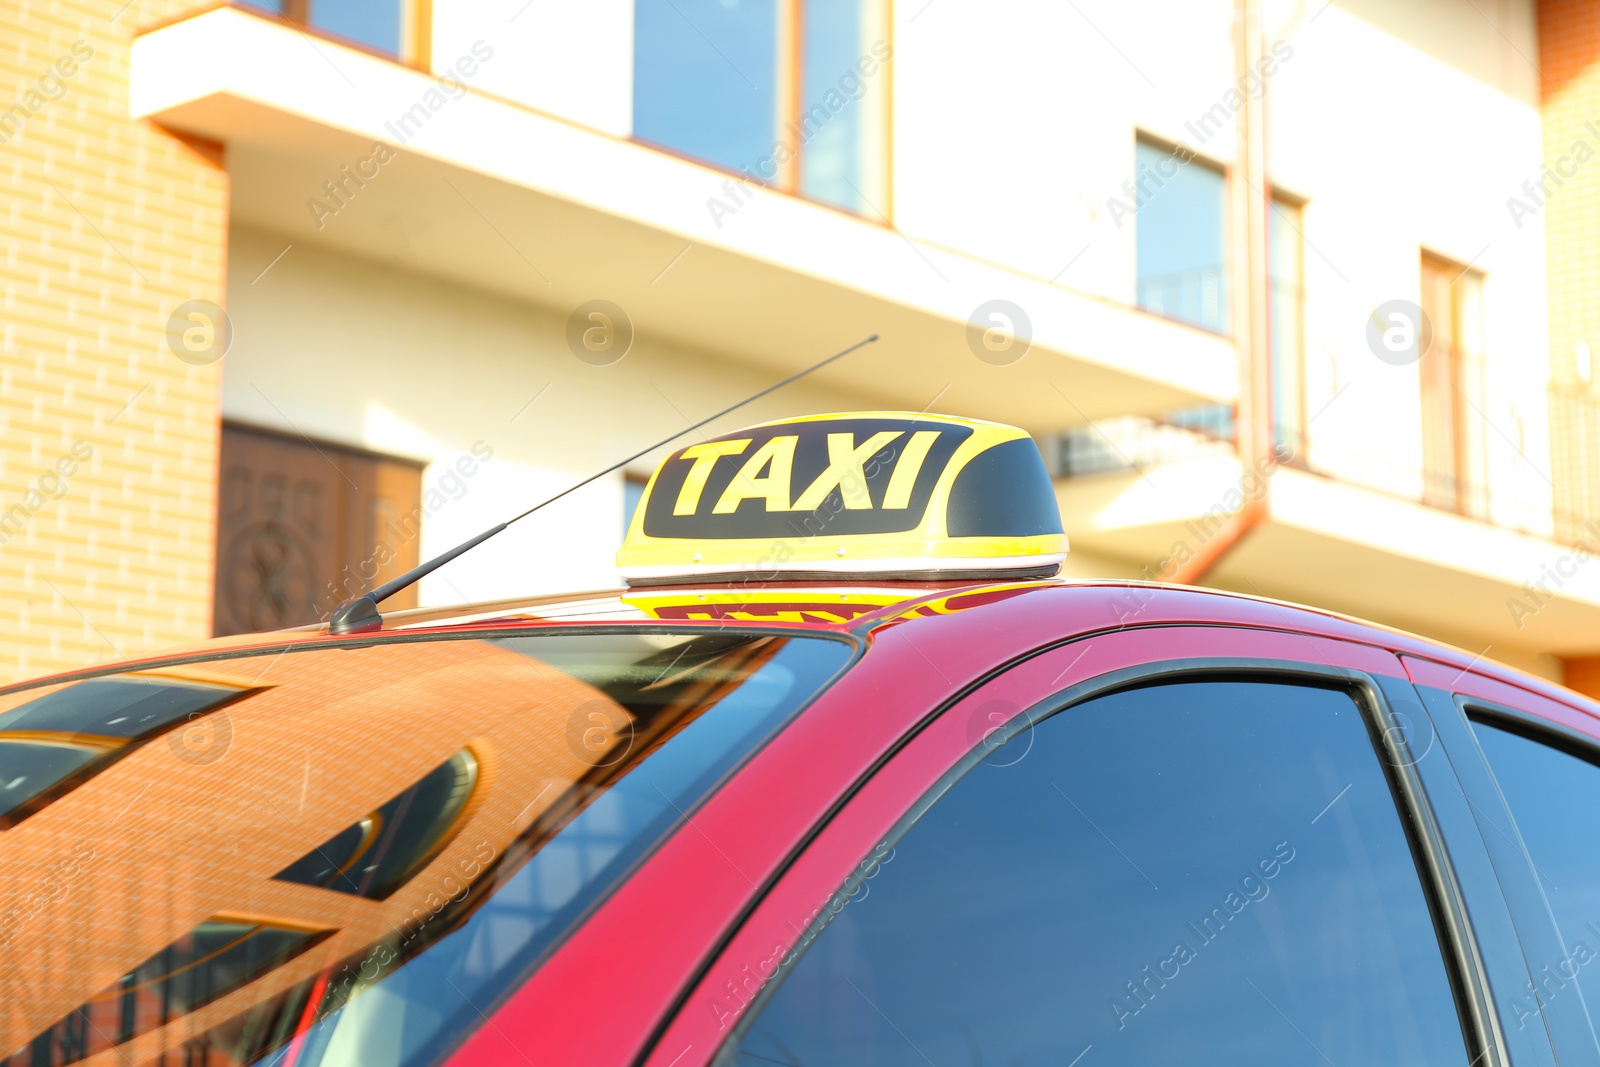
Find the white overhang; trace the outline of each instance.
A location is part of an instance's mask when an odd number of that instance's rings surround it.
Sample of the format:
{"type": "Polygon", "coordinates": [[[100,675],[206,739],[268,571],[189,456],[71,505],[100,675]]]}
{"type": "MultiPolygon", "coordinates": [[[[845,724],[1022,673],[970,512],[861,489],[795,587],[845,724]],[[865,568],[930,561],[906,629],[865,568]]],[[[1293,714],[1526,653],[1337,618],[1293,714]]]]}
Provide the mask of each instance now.
{"type": "MultiPolygon", "coordinates": [[[[1489,654],[1593,655],[1600,647],[1600,560],[1582,550],[1297,469],[1281,468],[1271,476],[1266,518],[1234,546],[1205,578],[1205,584],[1335,610],[1460,643],[1493,646],[1489,654]]],[[[1252,486],[1234,457],[1214,455],[1147,468],[1141,473],[1115,473],[1058,481],[1058,494],[1072,548],[1130,561],[1141,578],[1163,579],[1166,561],[1194,553],[1222,535],[1223,521],[1252,486]]]]}
{"type": "Polygon", "coordinates": [[[475,91],[449,95],[426,73],[310,34],[274,19],[223,6],[145,31],[134,40],[129,111],[176,130],[226,144],[234,220],[561,310],[601,297],[624,307],[640,332],[781,372],[793,371],[871,332],[882,334],[881,345],[829,368],[822,381],[896,407],[922,408],[943,391],[940,409],[1013,422],[1039,434],[1112,414],[1157,412],[1196,402],[1232,402],[1238,389],[1234,346],[1227,340],[901,234],[890,227],[766,189],[746,191],[735,213],[713,217],[707,200],[729,198],[724,172],[475,91]],[[966,324],[978,305],[996,298],[1013,301],[1032,319],[1033,347],[1014,365],[990,366],[969,349],[966,324]],[[388,163],[371,162],[379,143],[397,150],[388,163]],[[344,183],[343,206],[324,191],[329,181],[344,183]],[[368,175],[359,187],[344,176],[344,166],[368,175]]]}

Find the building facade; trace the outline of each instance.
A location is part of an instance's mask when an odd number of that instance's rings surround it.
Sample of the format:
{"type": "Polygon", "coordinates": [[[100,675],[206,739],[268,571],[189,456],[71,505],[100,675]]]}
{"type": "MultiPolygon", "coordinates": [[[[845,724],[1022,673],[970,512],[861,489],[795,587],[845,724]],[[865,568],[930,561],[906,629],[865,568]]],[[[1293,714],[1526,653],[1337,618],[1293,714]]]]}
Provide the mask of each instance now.
{"type": "MultiPolygon", "coordinates": [[[[283,0],[276,7],[86,2],[65,15],[26,6],[2,17],[18,104],[0,122],[13,173],[0,446],[0,675],[20,677],[205,636],[317,619],[342,598],[517,512],[642,446],[874,332],[883,340],[728,419],[728,424],[834,408],[931,409],[1016,423],[1034,434],[1057,476],[1075,575],[1192,581],[1330,607],[1443,639],[1593,691],[1588,657],[1600,652],[1600,574],[1583,546],[1600,542],[1583,314],[1588,242],[1577,215],[1600,203],[1560,161],[1586,133],[1594,20],[1582,4],[1229,0],[1144,5],[943,0],[599,0],[581,5],[405,0],[356,5],[283,0]]],[[[615,585],[612,557],[649,462],[583,489],[421,583],[421,603],[615,585]]]]}

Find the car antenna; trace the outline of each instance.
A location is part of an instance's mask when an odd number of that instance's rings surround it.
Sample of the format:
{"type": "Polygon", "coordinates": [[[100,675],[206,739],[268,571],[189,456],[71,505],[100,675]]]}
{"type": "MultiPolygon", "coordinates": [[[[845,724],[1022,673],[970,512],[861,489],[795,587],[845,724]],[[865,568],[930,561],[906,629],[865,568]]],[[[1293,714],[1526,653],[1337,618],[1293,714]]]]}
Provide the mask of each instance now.
{"type": "Polygon", "coordinates": [[[584,486],[697,429],[787,385],[879,339],[879,334],[873,334],[827,358],[749,396],[589,476],[521,513],[495,526],[365,594],[343,601],[329,616],[329,632],[333,634],[361,633],[381,628],[382,618],[377,606],[385,600],[524,518],[584,486]]]}

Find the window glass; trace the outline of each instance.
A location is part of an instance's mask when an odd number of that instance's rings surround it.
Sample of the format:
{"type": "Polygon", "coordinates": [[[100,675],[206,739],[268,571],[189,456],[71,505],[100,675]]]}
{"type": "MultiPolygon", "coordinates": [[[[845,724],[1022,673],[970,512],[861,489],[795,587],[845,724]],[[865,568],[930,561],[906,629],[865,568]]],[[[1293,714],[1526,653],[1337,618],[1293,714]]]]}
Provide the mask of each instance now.
{"type": "Polygon", "coordinates": [[[404,6],[400,0],[310,0],[310,24],[314,27],[365,45],[390,55],[400,55],[402,40],[402,21],[404,6]]]}
{"type": "Polygon", "coordinates": [[[151,739],[240,698],[248,688],[183,679],[170,675],[129,674],[68,684],[0,713],[0,827],[12,825],[39,811],[81,781],[99,773],[151,739]]]}
{"type": "Polygon", "coordinates": [[[134,739],[115,763],[70,775],[45,808],[0,836],[0,868],[15,891],[0,910],[0,1066],[15,1067],[94,1062],[335,1065],[406,1067],[437,1062],[549,953],[657,843],[846,664],[851,646],[837,640],[727,632],[634,632],[546,633],[496,639],[400,641],[219,660],[180,668],[210,681],[125,675],[0,696],[0,756],[13,746],[5,727],[20,723],[42,737],[105,738],[119,728],[134,739]]]}
{"type": "Polygon", "coordinates": [[[1183,162],[1184,155],[1140,140],[1137,146],[1133,191],[1136,208],[1137,298],[1140,308],[1219,332],[1229,332],[1225,216],[1226,187],[1223,173],[1194,156],[1183,162]]]}
{"type": "MultiPolygon", "coordinates": [[[[722,0],[635,0],[634,133],[640,138],[744,174],[744,181],[766,184],[858,213],[885,212],[887,61],[889,50],[881,0],[722,0]]],[[[748,193],[734,188],[725,199],[712,199],[709,207],[718,223],[738,210],[748,193]]]]}
{"type": "Polygon", "coordinates": [[[796,126],[801,144],[800,191],[808,197],[859,213],[883,210],[882,203],[871,203],[881,176],[874,172],[878,154],[873,148],[884,134],[879,120],[885,78],[880,69],[886,41],[873,38],[869,17],[874,5],[867,0],[808,0],[805,6],[802,94],[796,126]]]}
{"type": "Polygon", "coordinates": [[[640,501],[648,483],[647,479],[629,474],[625,476],[624,483],[622,534],[625,539],[640,501]]]}
{"type": "Polygon", "coordinates": [[[634,132],[638,137],[733,170],[753,169],[772,156],[778,117],[778,72],[777,0],[635,0],[634,132]]]}
{"type": "MultiPolygon", "coordinates": [[[[1553,914],[1568,956],[1558,960],[1528,960],[1546,999],[1569,995],[1574,981],[1591,1011],[1600,999],[1600,905],[1600,822],[1593,814],[1600,811],[1600,766],[1510,731],[1474,721],[1475,732],[1506,801],[1553,914]]],[[[1536,1024],[1538,1007],[1530,992],[1512,1007],[1518,1018],[1536,1024]]]]}
{"type": "Polygon", "coordinates": [[[318,846],[275,875],[276,880],[316,886],[382,900],[406,882],[452,838],[478,778],[478,762],[470,749],[462,749],[419,781],[318,846]]]}
{"type": "Polygon", "coordinates": [[[1464,1065],[1467,1060],[1450,984],[1413,857],[1366,723],[1354,702],[1342,692],[1280,684],[1217,681],[1126,690],[1068,709],[1002,744],[954,784],[900,839],[879,847],[873,868],[720,1054],[719,1067],[776,1063],[848,1065],[1048,1064],[1102,1067],[1198,1062],[1285,1067],[1369,1064],[1464,1065]]]}

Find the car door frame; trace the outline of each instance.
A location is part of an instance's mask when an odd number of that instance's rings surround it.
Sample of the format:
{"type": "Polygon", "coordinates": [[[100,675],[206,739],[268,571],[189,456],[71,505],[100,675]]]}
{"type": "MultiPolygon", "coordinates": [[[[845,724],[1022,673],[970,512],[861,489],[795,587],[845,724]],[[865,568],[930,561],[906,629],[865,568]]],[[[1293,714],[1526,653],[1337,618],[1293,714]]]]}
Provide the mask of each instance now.
{"type": "Polygon", "coordinates": [[[1551,738],[1552,748],[1586,748],[1600,763],[1600,720],[1587,710],[1475,670],[1459,670],[1415,655],[1401,657],[1438,733],[1438,740],[1456,770],[1457,780],[1504,897],[1524,955],[1525,965],[1517,995],[1532,992],[1538,1003],[1539,1014],[1557,1054],[1564,1062],[1594,1062],[1600,1049],[1590,1011],[1578,989],[1576,997],[1538,997],[1538,976],[1544,966],[1563,959],[1567,955],[1556,921],[1515,820],[1471,725],[1474,717],[1508,722],[1551,738]]]}
{"type": "Polygon", "coordinates": [[[1477,832],[1462,836],[1464,813],[1452,809],[1441,823],[1430,800],[1433,791],[1449,789],[1450,764],[1415,744],[1435,731],[1396,654],[1386,649],[1302,633],[1222,625],[1132,627],[1069,641],[1009,667],[951,704],[887,761],[823,827],[730,936],[641,1062],[648,1067],[707,1067],[740,1020],[752,1017],[778,983],[773,981],[825,924],[891,860],[894,842],[961,777],[1000,744],[1018,744],[1042,718],[1112,690],[1156,681],[1220,676],[1271,679],[1345,688],[1355,697],[1371,730],[1418,865],[1418,877],[1429,900],[1472,1064],[1550,1067],[1555,1062],[1548,1042],[1534,1034],[1505,1034],[1491,991],[1512,978],[1524,959],[1477,832]],[[995,734],[988,734],[997,707],[1012,708],[995,734]]]}

